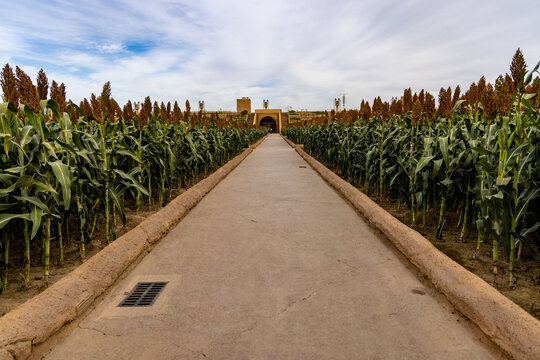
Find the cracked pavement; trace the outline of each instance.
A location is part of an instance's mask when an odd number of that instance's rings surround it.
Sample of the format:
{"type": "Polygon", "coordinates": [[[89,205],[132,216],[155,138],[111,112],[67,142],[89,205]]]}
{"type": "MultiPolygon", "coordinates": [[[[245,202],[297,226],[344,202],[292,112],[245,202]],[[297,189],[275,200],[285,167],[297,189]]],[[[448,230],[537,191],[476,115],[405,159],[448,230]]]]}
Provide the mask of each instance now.
{"type": "Polygon", "coordinates": [[[307,165],[278,134],[272,134],[208,195],[122,280],[111,291],[45,358],[52,359],[454,359],[484,359],[503,358],[491,344],[446,304],[441,303],[440,295],[420,281],[405,261],[329,186],[307,165]],[[169,281],[152,307],[119,309],[118,305],[139,281],[169,281]]]}

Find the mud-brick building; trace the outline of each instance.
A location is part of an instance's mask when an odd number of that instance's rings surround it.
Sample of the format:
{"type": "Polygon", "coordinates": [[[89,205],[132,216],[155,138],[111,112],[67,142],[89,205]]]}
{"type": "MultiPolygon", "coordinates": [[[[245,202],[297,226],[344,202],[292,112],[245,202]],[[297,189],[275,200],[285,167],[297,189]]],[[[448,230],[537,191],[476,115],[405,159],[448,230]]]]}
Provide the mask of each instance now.
{"type": "Polygon", "coordinates": [[[266,127],[271,128],[273,132],[280,132],[289,124],[289,120],[288,113],[280,111],[282,109],[255,109],[253,113],[251,111],[251,101],[249,97],[243,97],[237,100],[237,112],[240,113],[244,112],[250,115],[247,118],[251,120],[253,125],[265,126],[266,127]]]}

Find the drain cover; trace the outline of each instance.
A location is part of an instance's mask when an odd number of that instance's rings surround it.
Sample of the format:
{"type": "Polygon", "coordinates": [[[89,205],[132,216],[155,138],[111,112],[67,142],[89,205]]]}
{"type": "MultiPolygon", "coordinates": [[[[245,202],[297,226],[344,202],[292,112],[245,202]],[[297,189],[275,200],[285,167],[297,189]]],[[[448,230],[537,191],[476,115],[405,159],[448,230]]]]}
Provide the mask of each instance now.
{"type": "Polygon", "coordinates": [[[300,166],[298,167],[300,168],[307,168],[307,167],[302,165],[300,166]]]}
{"type": "Polygon", "coordinates": [[[117,306],[121,307],[134,307],[151,306],[159,295],[168,282],[139,282],[135,287],[131,293],[117,306]]]}

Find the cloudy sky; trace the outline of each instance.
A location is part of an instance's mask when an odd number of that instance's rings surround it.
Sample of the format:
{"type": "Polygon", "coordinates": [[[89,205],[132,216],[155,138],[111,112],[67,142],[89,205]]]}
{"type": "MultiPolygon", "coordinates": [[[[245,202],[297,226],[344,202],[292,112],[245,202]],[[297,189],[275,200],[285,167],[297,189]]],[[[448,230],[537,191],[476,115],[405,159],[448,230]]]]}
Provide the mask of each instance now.
{"type": "Polygon", "coordinates": [[[40,68],[44,69],[49,78],[66,84],[68,97],[78,102],[92,93],[99,93],[104,82],[111,80],[113,95],[122,104],[128,99],[141,100],[148,94],[153,100],[164,101],[204,100],[208,110],[234,110],[236,97],[249,96],[254,107],[261,108],[263,99],[270,99],[270,108],[329,109],[335,96],[346,94],[346,106],[358,108],[361,101],[379,95],[385,99],[400,95],[407,86],[418,92],[422,87],[436,94],[441,87],[460,85],[463,89],[483,75],[492,82],[498,74],[507,72],[513,53],[520,46],[530,69],[540,60],[540,0],[444,0],[352,0],[273,0],[269,1],[227,0],[119,0],[32,0],[6,1],[2,2],[2,21],[0,25],[0,62],[20,66],[34,78],[40,68]]]}

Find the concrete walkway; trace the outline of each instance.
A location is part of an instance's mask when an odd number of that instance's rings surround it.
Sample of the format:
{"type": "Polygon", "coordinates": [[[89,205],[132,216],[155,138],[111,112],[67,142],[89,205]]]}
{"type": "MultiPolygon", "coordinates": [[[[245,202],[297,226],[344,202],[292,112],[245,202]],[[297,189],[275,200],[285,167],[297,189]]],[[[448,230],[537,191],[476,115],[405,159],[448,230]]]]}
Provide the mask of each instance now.
{"type": "Polygon", "coordinates": [[[500,358],[491,345],[462,319],[431,289],[420,281],[402,258],[362,220],[360,216],[313,171],[279,135],[271,135],[255,151],[212,191],[156,247],[73,331],[52,350],[46,359],[436,359],[487,359],[500,358]],[[144,308],[121,308],[117,306],[136,283],[142,281],[165,281],[169,282],[153,306],[144,308]]]}

